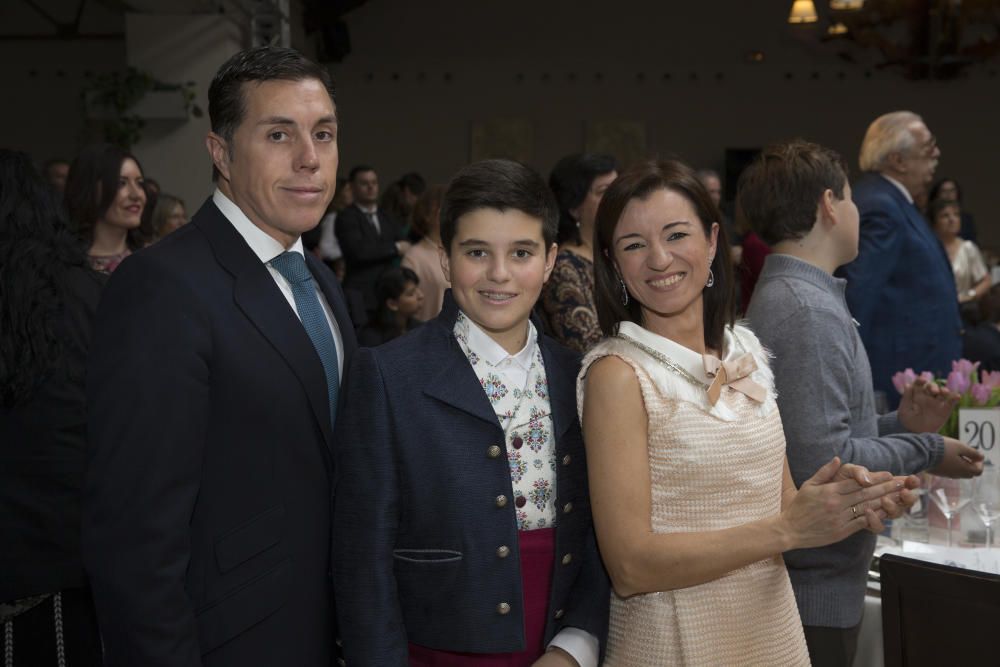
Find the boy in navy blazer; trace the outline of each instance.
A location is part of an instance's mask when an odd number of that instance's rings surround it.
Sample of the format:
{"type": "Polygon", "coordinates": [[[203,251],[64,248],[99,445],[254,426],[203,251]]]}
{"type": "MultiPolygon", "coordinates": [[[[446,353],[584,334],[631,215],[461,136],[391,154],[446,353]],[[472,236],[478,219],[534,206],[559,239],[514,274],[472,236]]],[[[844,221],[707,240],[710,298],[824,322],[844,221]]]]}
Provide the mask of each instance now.
{"type": "Polygon", "coordinates": [[[344,385],[345,403],[338,426],[339,443],[334,519],[334,578],[344,651],[348,665],[565,665],[596,666],[606,638],[609,589],[592,530],[584,449],[575,406],[575,379],[580,357],[538,332],[529,315],[555,260],[558,210],[543,180],[527,167],[507,160],[489,160],[464,167],[450,183],[441,211],[442,268],[452,284],[440,315],[407,336],[358,354],[344,385]]]}

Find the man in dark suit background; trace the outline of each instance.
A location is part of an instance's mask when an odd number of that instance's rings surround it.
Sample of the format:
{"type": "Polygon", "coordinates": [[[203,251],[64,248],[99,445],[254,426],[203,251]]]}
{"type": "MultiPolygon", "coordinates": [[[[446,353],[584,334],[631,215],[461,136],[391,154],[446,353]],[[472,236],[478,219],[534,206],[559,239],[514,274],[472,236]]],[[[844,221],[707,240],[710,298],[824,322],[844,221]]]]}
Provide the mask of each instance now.
{"type": "Polygon", "coordinates": [[[328,667],[334,658],[335,621],[329,570],[333,429],[340,379],[357,343],[336,278],[311,255],[303,256],[300,234],[318,224],[334,191],[338,161],[336,113],[329,73],[289,48],[262,47],[238,53],[219,69],[208,93],[212,130],[205,141],[214,165],[217,190],[184,229],[124,262],[109,284],[98,313],[88,381],[90,452],[83,521],[83,554],[92,582],[108,665],[287,665],[328,667]]]}
{"type": "Polygon", "coordinates": [[[891,384],[892,375],[906,368],[939,374],[950,372],[950,362],[961,358],[961,325],[953,273],[945,251],[914,203],[929,189],[940,154],[936,140],[919,116],[905,110],[882,115],[868,127],[860,152],[860,166],[867,174],[854,185],[853,198],[860,212],[860,238],[858,258],[841,268],[840,274],[848,280],[846,295],[850,311],[860,324],[860,333],[869,357],[875,390],[885,392],[890,410],[896,407],[900,397],[891,384]]]}
{"type": "Polygon", "coordinates": [[[379,278],[386,269],[398,264],[398,259],[407,252],[411,244],[402,238],[400,223],[387,213],[378,209],[379,183],[376,171],[368,165],[358,165],[351,170],[349,178],[354,196],[354,203],[338,214],[335,232],[343,253],[346,265],[345,287],[357,289],[362,292],[370,318],[374,317],[379,306],[376,295],[376,285],[379,278]]]}

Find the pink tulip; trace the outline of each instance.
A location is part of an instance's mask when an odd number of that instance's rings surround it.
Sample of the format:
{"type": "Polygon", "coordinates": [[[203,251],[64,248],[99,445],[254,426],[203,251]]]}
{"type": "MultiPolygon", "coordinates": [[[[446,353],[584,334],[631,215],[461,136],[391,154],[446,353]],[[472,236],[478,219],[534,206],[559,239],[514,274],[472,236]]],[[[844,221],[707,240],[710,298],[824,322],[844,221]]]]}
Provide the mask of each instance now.
{"type": "Polygon", "coordinates": [[[980,362],[976,362],[974,363],[964,358],[957,361],[952,361],[952,368],[953,372],[957,371],[962,373],[968,377],[970,375],[978,369],[980,362]]]}
{"type": "Polygon", "coordinates": [[[972,385],[971,390],[971,394],[975,402],[975,404],[981,406],[986,405],[992,394],[992,389],[984,384],[978,383],[972,385]]]}
{"type": "Polygon", "coordinates": [[[1000,371],[982,371],[980,374],[981,383],[992,389],[1000,386],[1000,371]]]}
{"type": "Polygon", "coordinates": [[[968,373],[964,373],[958,370],[953,370],[948,376],[946,386],[951,391],[960,394],[965,394],[970,387],[971,383],[968,373]]]}
{"type": "Polygon", "coordinates": [[[929,383],[933,383],[935,381],[935,377],[933,373],[929,371],[926,371],[921,373],[919,377],[923,378],[923,379],[929,383]]]}
{"type": "Polygon", "coordinates": [[[893,375],[892,382],[896,390],[902,395],[907,387],[914,382],[917,376],[912,368],[906,368],[905,371],[899,372],[893,375]]]}

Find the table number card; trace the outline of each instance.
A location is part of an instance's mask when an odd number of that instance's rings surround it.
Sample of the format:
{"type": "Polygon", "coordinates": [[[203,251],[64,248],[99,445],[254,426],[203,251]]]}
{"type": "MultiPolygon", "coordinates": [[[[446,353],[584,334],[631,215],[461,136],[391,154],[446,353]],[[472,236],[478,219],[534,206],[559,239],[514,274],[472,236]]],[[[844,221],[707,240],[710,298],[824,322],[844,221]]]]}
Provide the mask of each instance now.
{"type": "Polygon", "coordinates": [[[1000,466],[1000,406],[991,408],[960,408],[958,424],[959,428],[959,439],[975,449],[979,449],[994,466],[1000,466]]]}

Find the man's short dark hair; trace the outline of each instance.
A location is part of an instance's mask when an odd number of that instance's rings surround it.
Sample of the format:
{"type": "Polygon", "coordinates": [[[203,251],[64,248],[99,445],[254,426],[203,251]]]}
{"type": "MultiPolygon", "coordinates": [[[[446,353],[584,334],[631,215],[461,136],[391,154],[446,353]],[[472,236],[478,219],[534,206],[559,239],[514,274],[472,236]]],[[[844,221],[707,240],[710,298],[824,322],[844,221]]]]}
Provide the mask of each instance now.
{"type": "Polygon", "coordinates": [[[363,173],[372,172],[376,172],[375,168],[369,165],[361,164],[363,165],[357,165],[352,168],[349,173],[348,180],[349,182],[354,183],[357,176],[363,173]]]}
{"type": "Polygon", "coordinates": [[[739,178],[736,199],[738,220],[756,233],[766,244],[773,245],[783,241],[803,238],[811,231],[816,221],[817,207],[824,192],[829,188],[837,199],[843,199],[847,182],[848,166],[841,156],[831,149],[803,140],[797,140],[775,143],[765,148],[744,171],[739,178]]]}
{"type": "Polygon", "coordinates": [[[543,179],[533,170],[519,162],[503,159],[493,159],[481,161],[468,165],[457,172],[446,190],[440,213],[440,234],[443,247],[450,253],[452,241],[456,235],[458,222],[462,216],[480,209],[490,209],[502,212],[516,210],[540,221],[542,228],[542,234],[547,250],[556,240],[559,212],[553,196],[543,179]]]}
{"type": "MultiPolygon", "coordinates": [[[[332,79],[327,69],[313,62],[294,49],[274,46],[260,46],[238,52],[222,65],[211,82],[208,95],[211,130],[226,141],[232,157],[232,139],[236,129],[242,122],[246,113],[246,98],[244,92],[244,84],[276,80],[295,81],[314,79],[321,82],[330,96],[331,101],[336,101],[332,79]]],[[[213,170],[213,180],[217,179],[218,171],[213,170]]]]}

